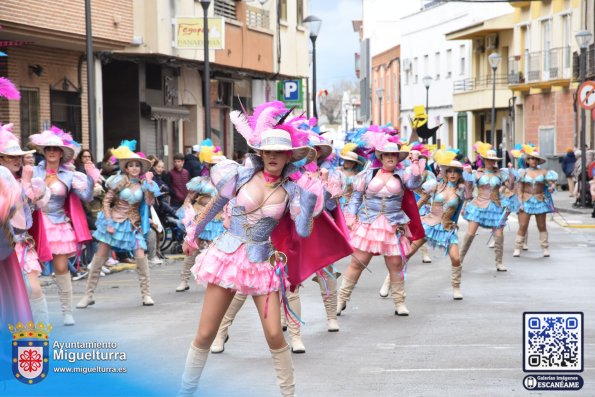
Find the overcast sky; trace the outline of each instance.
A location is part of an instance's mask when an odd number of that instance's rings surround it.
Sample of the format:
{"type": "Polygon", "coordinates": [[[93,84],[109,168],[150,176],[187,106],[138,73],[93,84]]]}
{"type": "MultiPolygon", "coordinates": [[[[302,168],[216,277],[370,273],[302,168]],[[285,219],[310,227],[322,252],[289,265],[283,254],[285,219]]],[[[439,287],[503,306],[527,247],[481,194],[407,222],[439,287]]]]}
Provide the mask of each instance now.
{"type": "Polygon", "coordinates": [[[343,80],[349,80],[356,81],[354,62],[354,53],[359,51],[358,35],[353,31],[352,20],[361,19],[362,9],[361,0],[310,0],[310,14],[319,17],[323,21],[316,44],[317,54],[317,89],[330,89],[334,83],[343,80]]]}

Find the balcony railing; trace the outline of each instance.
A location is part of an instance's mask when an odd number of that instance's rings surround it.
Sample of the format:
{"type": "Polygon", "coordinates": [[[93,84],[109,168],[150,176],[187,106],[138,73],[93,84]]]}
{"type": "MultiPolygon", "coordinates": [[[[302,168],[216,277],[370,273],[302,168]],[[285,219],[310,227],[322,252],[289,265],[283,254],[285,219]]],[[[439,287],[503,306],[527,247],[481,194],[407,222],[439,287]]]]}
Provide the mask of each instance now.
{"type": "MultiPolygon", "coordinates": [[[[484,75],[478,77],[459,80],[454,81],[453,88],[454,93],[459,93],[477,90],[487,89],[491,89],[493,84],[494,75],[484,75]]],[[[508,83],[507,79],[507,75],[500,74],[496,74],[495,79],[496,87],[501,88],[506,87],[508,83]]]]}
{"type": "Polygon", "coordinates": [[[512,85],[567,79],[571,79],[572,75],[572,54],[569,47],[561,47],[545,51],[527,52],[522,55],[510,56],[508,70],[509,70],[508,83],[512,85]]]}
{"type": "Polygon", "coordinates": [[[270,15],[269,11],[259,8],[251,6],[246,6],[246,22],[248,26],[266,29],[270,29],[270,15]]]}

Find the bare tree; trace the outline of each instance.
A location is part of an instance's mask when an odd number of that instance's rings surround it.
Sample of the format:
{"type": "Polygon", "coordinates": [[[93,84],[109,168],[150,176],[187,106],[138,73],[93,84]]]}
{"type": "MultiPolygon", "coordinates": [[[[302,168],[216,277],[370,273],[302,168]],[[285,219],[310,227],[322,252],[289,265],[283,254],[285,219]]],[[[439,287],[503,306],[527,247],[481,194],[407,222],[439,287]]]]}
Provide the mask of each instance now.
{"type": "Polygon", "coordinates": [[[343,80],[333,84],[332,88],[328,91],[328,95],[320,97],[319,101],[320,115],[326,117],[328,124],[335,125],[341,122],[341,109],[344,92],[349,92],[353,95],[356,95],[359,91],[359,86],[356,82],[348,80],[343,80]]]}

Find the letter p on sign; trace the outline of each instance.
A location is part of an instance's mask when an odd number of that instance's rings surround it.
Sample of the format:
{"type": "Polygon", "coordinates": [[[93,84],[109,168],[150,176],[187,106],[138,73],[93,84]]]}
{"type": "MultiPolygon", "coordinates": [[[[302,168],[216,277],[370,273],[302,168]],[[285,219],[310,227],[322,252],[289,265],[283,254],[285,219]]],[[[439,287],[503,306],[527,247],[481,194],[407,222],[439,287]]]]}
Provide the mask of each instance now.
{"type": "Polygon", "coordinates": [[[299,92],[298,88],[299,88],[298,80],[286,80],[288,81],[284,81],[283,92],[284,100],[287,101],[295,101],[299,100],[299,92]]]}

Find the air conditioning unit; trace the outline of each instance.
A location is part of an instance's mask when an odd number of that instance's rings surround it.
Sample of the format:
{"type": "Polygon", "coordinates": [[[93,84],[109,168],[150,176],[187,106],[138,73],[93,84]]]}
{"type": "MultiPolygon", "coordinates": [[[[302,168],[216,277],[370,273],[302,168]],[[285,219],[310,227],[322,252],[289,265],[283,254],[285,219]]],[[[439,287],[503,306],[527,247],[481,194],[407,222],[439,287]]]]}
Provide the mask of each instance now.
{"type": "Polygon", "coordinates": [[[484,39],[482,38],[476,38],[478,39],[474,39],[473,48],[475,53],[483,53],[485,52],[485,48],[484,39]]]}
{"type": "Polygon", "coordinates": [[[412,66],[412,64],[411,59],[403,59],[403,69],[406,71],[410,71],[412,66]]]}
{"type": "Polygon", "coordinates": [[[493,34],[486,37],[486,48],[489,50],[493,50],[498,48],[498,34],[496,33],[497,34],[493,34]]]}

